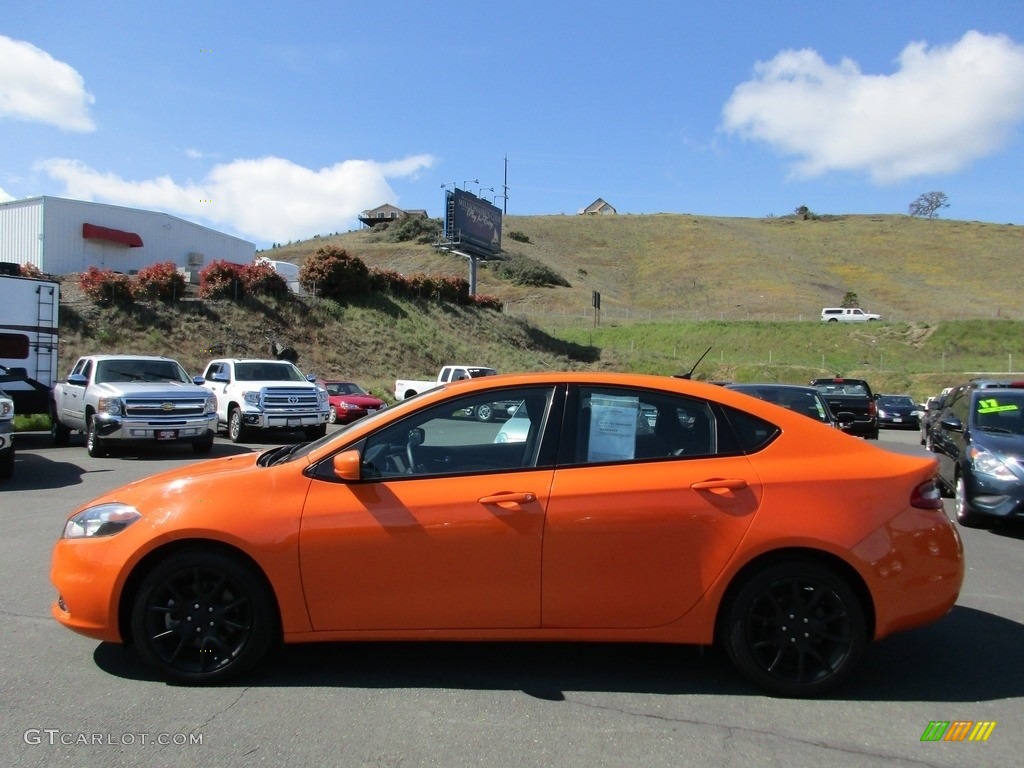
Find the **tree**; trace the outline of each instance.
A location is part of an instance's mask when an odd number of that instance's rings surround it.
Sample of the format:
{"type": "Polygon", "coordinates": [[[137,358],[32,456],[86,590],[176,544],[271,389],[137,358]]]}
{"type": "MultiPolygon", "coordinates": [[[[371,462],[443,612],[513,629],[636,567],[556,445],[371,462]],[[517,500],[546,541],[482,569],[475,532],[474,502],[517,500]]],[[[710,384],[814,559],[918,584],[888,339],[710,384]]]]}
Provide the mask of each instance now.
{"type": "Polygon", "coordinates": [[[844,308],[855,308],[860,306],[860,300],[856,293],[852,291],[848,291],[844,296],[840,306],[844,308]]]}
{"type": "Polygon", "coordinates": [[[940,209],[949,207],[948,199],[946,194],[940,191],[933,191],[922,194],[910,204],[908,211],[909,215],[913,217],[922,217],[930,219],[937,218],[940,209]]]}

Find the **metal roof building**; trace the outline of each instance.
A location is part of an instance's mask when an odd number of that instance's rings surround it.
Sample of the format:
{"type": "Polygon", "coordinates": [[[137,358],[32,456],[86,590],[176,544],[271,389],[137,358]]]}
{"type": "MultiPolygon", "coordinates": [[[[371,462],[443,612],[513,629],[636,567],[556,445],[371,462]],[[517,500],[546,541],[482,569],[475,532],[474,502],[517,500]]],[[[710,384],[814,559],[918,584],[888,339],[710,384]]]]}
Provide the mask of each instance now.
{"type": "Polygon", "coordinates": [[[212,261],[221,260],[238,263],[252,263],[255,257],[255,244],[164,213],[91,202],[43,196],[0,203],[0,262],[34,265],[45,273],[60,275],[84,271],[91,266],[129,274],[156,263],[171,261],[184,270],[197,271],[212,261]]]}

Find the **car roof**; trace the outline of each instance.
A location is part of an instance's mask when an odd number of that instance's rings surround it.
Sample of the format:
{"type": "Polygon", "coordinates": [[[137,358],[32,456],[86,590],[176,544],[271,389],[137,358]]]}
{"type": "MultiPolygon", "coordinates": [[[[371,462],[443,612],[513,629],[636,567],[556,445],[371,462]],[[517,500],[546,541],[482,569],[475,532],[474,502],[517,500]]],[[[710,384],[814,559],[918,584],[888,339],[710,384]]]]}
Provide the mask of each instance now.
{"type": "Polygon", "coordinates": [[[772,389],[782,391],[804,391],[809,393],[820,394],[815,387],[804,385],[773,383],[759,383],[737,382],[731,382],[724,385],[728,389],[756,388],[759,389],[772,389]]]}

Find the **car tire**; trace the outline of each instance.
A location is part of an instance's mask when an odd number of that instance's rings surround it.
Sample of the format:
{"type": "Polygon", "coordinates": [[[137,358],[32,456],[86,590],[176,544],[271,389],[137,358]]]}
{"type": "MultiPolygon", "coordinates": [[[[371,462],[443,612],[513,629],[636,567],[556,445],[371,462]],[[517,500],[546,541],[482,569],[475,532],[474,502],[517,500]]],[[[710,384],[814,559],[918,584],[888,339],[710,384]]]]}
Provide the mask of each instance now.
{"type": "Polygon", "coordinates": [[[842,683],[852,674],[865,649],[867,637],[867,623],[860,599],[847,580],[830,568],[807,561],[793,561],[768,566],[747,577],[724,607],[720,638],[727,654],[738,669],[752,682],[773,695],[788,697],[807,697],[819,695],[842,683]]]}
{"type": "Polygon", "coordinates": [[[248,435],[248,431],[244,423],[242,411],[237,407],[231,410],[228,420],[227,432],[228,436],[232,443],[244,442],[248,435]]]}
{"type": "Polygon", "coordinates": [[[488,422],[492,420],[494,416],[494,409],[493,404],[485,403],[484,404],[478,405],[475,410],[475,416],[478,421],[484,422],[488,422]]]}
{"type": "Polygon", "coordinates": [[[838,322],[838,319],[833,317],[834,318],[830,318],[826,321],[829,323],[834,323],[838,322]]]}
{"type": "Polygon", "coordinates": [[[51,439],[54,446],[60,447],[67,446],[70,441],[71,430],[60,422],[55,415],[51,415],[51,439]]]}
{"type": "Polygon", "coordinates": [[[176,552],[157,563],[142,580],[131,607],[132,638],[144,660],[158,668],[170,681],[191,685],[217,683],[245,672],[258,663],[280,639],[278,612],[271,589],[258,571],[234,556],[213,550],[191,549],[176,552]]]}
{"type": "Polygon", "coordinates": [[[329,412],[328,423],[332,424],[336,424],[338,420],[338,415],[336,407],[332,405],[329,412]]]}
{"type": "Polygon", "coordinates": [[[109,451],[98,434],[96,420],[94,413],[88,416],[88,422],[86,438],[86,446],[87,452],[90,457],[99,458],[108,457],[109,451]]]}
{"type": "Polygon", "coordinates": [[[213,437],[195,442],[192,445],[194,452],[198,454],[204,454],[208,453],[212,450],[214,443],[213,437]]]}
{"type": "Polygon", "coordinates": [[[326,433],[327,428],[326,424],[322,424],[315,427],[307,427],[304,429],[304,433],[307,440],[314,440],[323,437],[326,433]]]}
{"type": "Polygon", "coordinates": [[[966,490],[963,476],[958,474],[955,481],[955,485],[953,493],[955,511],[957,520],[962,526],[972,528],[984,528],[989,527],[989,522],[985,517],[980,515],[971,509],[966,499],[966,490]]]}
{"type": "Polygon", "coordinates": [[[0,480],[5,480],[9,479],[13,476],[15,457],[15,451],[12,445],[8,450],[0,452],[0,480]]]}

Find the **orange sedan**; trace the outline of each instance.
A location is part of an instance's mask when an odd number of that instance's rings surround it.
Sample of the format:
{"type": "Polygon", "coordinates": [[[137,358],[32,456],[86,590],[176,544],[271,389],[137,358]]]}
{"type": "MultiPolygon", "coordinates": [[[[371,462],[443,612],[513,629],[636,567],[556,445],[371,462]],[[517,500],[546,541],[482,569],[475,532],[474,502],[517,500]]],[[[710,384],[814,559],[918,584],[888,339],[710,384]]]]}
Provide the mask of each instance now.
{"type": "Polygon", "coordinates": [[[771,694],[791,696],[819,695],[850,676],[869,641],[937,620],[954,606],[964,575],[962,545],[939,497],[934,459],[891,453],[782,408],[717,386],[673,378],[622,374],[548,373],[499,376],[456,382],[379,412],[315,442],[197,463],[124,486],[77,509],[54,549],[51,577],[59,593],[51,612],[64,625],[94,639],[136,645],[144,658],[178,683],[213,683],[250,669],[279,643],[356,640],[552,640],[720,644],[742,673],[771,694]],[[479,403],[517,402],[528,425],[515,439],[495,440],[503,425],[468,418],[479,403]]]}

